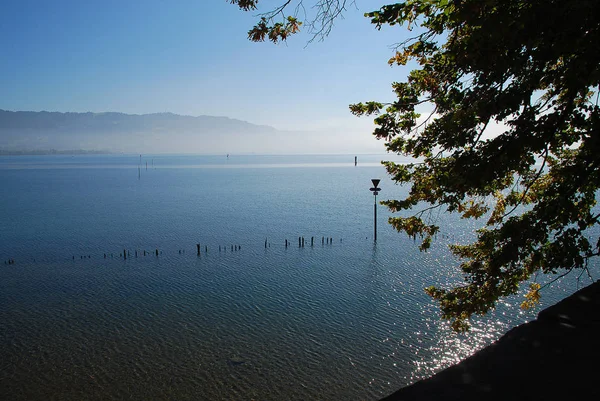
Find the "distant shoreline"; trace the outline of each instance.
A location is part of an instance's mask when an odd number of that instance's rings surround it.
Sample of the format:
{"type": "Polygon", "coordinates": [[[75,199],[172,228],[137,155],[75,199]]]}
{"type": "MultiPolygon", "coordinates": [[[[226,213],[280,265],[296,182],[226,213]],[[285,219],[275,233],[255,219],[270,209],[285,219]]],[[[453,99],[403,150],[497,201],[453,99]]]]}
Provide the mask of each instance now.
{"type": "Polygon", "coordinates": [[[112,154],[112,152],[104,150],[57,150],[53,149],[47,150],[6,150],[0,149],[0,156],[17,156],[40,155],[78,155],[101,154],[112,154]]]}

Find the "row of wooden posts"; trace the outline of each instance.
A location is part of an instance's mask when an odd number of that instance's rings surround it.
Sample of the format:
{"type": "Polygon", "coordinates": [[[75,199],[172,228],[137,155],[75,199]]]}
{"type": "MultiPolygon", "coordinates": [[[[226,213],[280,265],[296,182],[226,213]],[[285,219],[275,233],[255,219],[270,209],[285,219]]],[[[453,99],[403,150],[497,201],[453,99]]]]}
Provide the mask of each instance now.
{"type": "MultiPolygon", "coordinates": [[[[145,250],[137,251],[139,250],[134,250],[133,257],[154,255],[158,257],[163,252],[156,249],[151,251],[145,250]]],[[[132,257],[131,252],[123,248],[123,253],[119,253],[119,258],[126,259],[132,257]]],[[[333,243],[333,237],[323,237],[321,239],[321,245],[329,245],[333,243]]],[[[301,236],[298,239],[298,247],[302,249],[305,245],[305,238],[301,236]]],[[[241,245],[230,245],[230,249],[232,252],[241,250],[241,245]]],[[[201,255],[202,247],[200,243],[196,244],[197,250],[197,256],[201,255]]],[[[218,252],[227,251],[228,246],[223,246],[219,245],[218,252]]],[[[291,241],[285,239],[284,245],[286,249],[292,245],[291,241]]],[[[9,259],[3,263],[7,265],[15,264],[14,259],[9,259]]],[[[105,259],[114,257],[113,253],[108,254],[104,252],[103,257],[105,259]]],[[[92,255],[81,255],[79,259],[90,259],[92,255]]],[[[267,248],[271,245],[267,238],[265,238],[264,246],[267,248]]],[[[314,236],[310,238],[310,246],[313,247],[315,240],[314,236]]],[[[204,252],[208,254],[208,246],[204,245],[204,252]]],[[[179,250],[179,254],[185,253],[185,250],[179,250]]],[[[72,259],[74,260],[77,258],[73,254],[72,259]]],[[[341,238],[339,242],[343,242],[341,238]]]]}
{"type": "MultiPolygon", "coordinates": [[[[322,245],[328,244],[332,244],[333,242],[333,238],[329,237],[325,237],[323,236],[321,241],[322,245]]],[[[298,247],[300,248],[305,246],[305,241],[304,237],[298,237],[298,247]]],[[[285,240],[285,249],[289,246],[291,246],[291,242],[286,239],[285,240]]],[[[311,237],[311,241],[310,246],[314,246],[314,237],[311,237]]],[[[267,239],[265,239],[265,248],[267,248],[267,239]]]]}

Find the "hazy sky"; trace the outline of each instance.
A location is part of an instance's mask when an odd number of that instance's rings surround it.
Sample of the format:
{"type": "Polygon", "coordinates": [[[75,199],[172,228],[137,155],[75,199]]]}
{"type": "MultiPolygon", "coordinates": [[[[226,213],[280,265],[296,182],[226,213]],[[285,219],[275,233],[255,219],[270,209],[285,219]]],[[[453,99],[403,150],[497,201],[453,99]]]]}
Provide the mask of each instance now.
{"type": "MultiPolygon", "coordinates": [[[[0,108],[10,110],[98,112],[107,111],[134,113],[172,112],[177,114],[226,116],[282,129],[349,131],[364,133],[366,145],[375,142],[370,135],[373,125],[371,119],[353,117],[348,110],[348,103],[372,100],[388,101],[392,99],[390,82],[405,80],[408,69],[388,66],[387,61],[392,54],[391,45],[404,39],[408,33],[404,27],[389,27],[379,31],[362,15],[386,3],[372,0],[357,0],[357,9],[351,6],[343,19],[338,20],[330,36],[324,41],[306,45],[311,36],[299,35],[291,38],[287,44],[255,43],[247,41],[247,32],[257,20],[253,13],[241,11],[226,0],[52,1],[4,1],[0,21],[0,48],[3,52],[0,67],[0,108]]],[[[264,0],[259,3],[266,9],[281,2],[274,0],[264,0]]]]}

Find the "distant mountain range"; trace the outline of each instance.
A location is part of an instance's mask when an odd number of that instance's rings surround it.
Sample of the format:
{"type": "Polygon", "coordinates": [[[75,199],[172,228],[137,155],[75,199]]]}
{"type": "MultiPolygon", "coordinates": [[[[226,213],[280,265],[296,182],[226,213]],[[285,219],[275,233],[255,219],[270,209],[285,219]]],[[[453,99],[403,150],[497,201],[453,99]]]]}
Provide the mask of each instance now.
{"type": "Polygon", "coordinates": [[[113,112],[94,113],[10,111],[0,110],[0,153],[30,151],[40,152],[52,150],[60,152],[75,149],[87,151],[135,152],[188,153],[275,152],[283,148],[290,149],[306,147],[306,136],[312,134],[295,131],[280,131],[270,126],[258,125],[225,117],[203,116],[184,116],[171,113],[161,113],[136,115],[113,112]]]}

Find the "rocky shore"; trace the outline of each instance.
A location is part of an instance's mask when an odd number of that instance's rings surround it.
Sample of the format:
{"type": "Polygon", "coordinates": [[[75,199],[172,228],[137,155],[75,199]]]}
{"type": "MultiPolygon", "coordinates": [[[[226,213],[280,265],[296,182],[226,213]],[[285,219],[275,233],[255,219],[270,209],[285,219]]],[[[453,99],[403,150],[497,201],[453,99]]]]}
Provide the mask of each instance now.
{"type": "Polygon", "coordinates": [[[536,320],[513,328],[498,340],[465,360],[442,371],[431,377],[402,388],[381,401],[436,400],[440,401],[461,400],[551,400],[600,399],[600,280],[560,302],[540,312],[536,320]]]}

